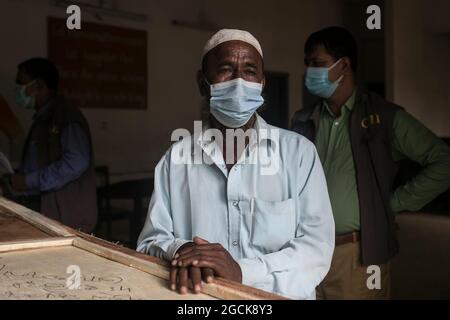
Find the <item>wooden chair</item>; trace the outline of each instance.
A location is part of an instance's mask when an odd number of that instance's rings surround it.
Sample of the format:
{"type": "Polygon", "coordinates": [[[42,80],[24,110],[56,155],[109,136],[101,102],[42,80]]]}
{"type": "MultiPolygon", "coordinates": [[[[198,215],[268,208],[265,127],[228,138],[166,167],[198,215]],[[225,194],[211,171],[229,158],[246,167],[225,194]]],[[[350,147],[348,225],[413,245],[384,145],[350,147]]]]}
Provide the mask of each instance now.
{"type": "Polygon", "coordinates": [[[120,242],[134,249],[140,231],[143,225],[143,217],[148,203],[144,203],[144,198],[149,198],[153,190],[153,179],[146,179],[123,181],[112,184],[110,183],[108,166],[100,166],[95,168],[98,179],[97,196],[99,217],[96,229],[96,233],[100,233],[102,225],[106,223],[106,240],[114,242],[120,242]],[[112,232],[112,222],[119,220],[127,220],[129,224],[128,239],[117,239],[112,232]],[[115,200],[133,200],[133,208],[129,210],[115,207],[110,203],[115,200]]]}
{"type": "Polygon", "coordinates": [[[109,168],[106,166],[96,166],[95,170],[97,178],[97,197],[98,217],[98,221],[95,229],[95,233],[98,234],[103,223],[106,223],[106,240],[111,240],[111,228],[112,230],[111,222],[111,203],[108,192],[109,186],[109,168]]]}

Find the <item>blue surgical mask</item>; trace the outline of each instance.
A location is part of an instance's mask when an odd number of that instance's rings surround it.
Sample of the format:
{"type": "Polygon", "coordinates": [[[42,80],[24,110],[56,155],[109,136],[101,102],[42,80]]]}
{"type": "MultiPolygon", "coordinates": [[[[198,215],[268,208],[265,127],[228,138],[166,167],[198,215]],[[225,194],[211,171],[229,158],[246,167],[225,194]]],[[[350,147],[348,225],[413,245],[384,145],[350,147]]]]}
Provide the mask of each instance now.
{"type": "Polygon", "coordinates": [[[239,78],[230,81],[214,84],[210,86],[211,94],[210,102],[211,112],[216,119],[225,126],[231,128],[239,128],[246,124],[259,107],[263,106],[264,100],[261,94],[262,94],[263,87],[261,83],[249,82],[239,78]]]}
{"type": "Polygon", "coordinates": [[[26,109],[33,109],[35,106],[35,98],[27,95],[26,93],[26,89],[36,81],[31,81],[31,82],[25,85],[16,85],[15,96],[16,103],[20,106],[25,108],[26,109]]]}
{"type": "Polygon", "coordinates": [[[306,70],[305,81],[305,85],[309,92],[312,94],[325,99],[330,98],[335,92],[343,78],[343,74],[337,81],[333,82],[329,82],[329,71],[335,67],[341,60],[340,58],[335,64],[328,68],[322,68],[308,67],[306,70]]]}

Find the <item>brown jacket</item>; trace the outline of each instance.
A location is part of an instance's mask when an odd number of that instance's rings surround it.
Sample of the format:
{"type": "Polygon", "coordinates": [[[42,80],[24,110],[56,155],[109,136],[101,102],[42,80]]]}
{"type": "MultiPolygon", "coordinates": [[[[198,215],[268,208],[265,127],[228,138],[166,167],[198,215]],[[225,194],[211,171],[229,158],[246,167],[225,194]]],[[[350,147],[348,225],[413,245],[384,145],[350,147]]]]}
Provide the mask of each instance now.
{"type": "Polygon", "coordinates": [[[77,179],[68,183],[59,190],[48,192],[44,192],[40,194],[41,213],[68,226],[86,232],[91,232],[95,227],[97,220],[96,184],[94,168],[94,158],[89,127],[87,122],[79,109],[69,105],[63,97],[59,96],[51,99],[49,108],[46,113],[34,122],[25,144],[24,155],[26,151],[32,135],[37,143],[37,148],[39,167],[43,168],[60,159],[62,155],[61,137],[60,136],[65,127],[70,123],[75,123],[79,124],[89,138],[91,159],[88,169],[77,179]]]}

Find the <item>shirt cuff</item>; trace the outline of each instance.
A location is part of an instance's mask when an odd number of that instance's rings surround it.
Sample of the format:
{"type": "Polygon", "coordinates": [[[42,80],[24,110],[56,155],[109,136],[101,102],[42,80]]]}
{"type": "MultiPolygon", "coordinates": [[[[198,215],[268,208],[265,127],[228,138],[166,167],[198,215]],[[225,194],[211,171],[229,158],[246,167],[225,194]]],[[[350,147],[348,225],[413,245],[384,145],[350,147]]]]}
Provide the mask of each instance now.
{"type": "Polygon", "coordinates": [[[40,175],[39,171],[36,171],[25,175],[25,181],[27,189],[27,191],[37,190],[41,189],[39,188],[40,184],[39,181],[40,175]]]}
{"type": "Polygon", "coordinates": [[[168,260],[172,260],[174,257],[176,253],[183,245],[193,241],[189,240],[176,239],[168,248],[168,249],[165,253],[165,258],[168,260]]]}
{"type": "Polygon", "coordinates": [[[267,281],[267,269],[265,263],[259,258],[255,258],[251,259],[239,259],[237,262],[241,268],[242,278],[242,283],[249,286],[253,286],[259,283],[263,283],[267,281]]]}

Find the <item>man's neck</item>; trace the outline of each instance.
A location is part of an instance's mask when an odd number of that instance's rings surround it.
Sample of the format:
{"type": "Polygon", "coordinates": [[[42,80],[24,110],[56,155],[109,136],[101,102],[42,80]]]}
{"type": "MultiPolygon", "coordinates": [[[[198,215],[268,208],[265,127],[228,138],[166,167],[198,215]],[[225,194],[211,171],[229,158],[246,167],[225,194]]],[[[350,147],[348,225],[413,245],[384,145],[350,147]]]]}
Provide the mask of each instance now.
{"type": "Polygon", "coordinates": [[[212,128],[218,129],[222,134],[225,138],[226,136],[226,131],[227,129],[234,130],[242,129],[245,133],[248,129],[254,128],[256,121],[256,114],[254,114],[246,124],[241,127],[237,128],[230,128],[225,126],[218,121],[210,113],[210,121],[212,128]]]}
{"type": "Polygon", "coordinates": [[[48,104],[50,100],[54,98],[56,96],[55,94],[51,94],[39,101],[36,101],[35,109],[36,113],[38,112],[48,104]]]}
{"type": "Polygon", "coordinates": [[[335,116],[339,117],[341,114],[341,109],[350,98],[352,95],[355,89],[355,84],[351,84],[353,85],[340,87],[338,91],[330,98],[326,100],[329,107],[335,116]]]}
{"type": "MultiPolygon", "coordinates": [[[[245,132],[250,129],[255,127],[256,120],[257,118],[255,113],[248,122],[244,126],[237,128],[230,128],[225,126],[219,122],[210,114],[210,119],[211,127],[217,129],[221,132],[223,139],[224,143],[222,147],[222,153],[225,157],[228,143],[232,143],[234,147],[233,158],[233,164],[228,164],[225,158],[226,165],[229,171],[238,160],[244,150],[237,150],[237,145],[236,141],[228,141],[226,131],[228,129],[233,130],[237,130],[241,129],[245,132]]],[[[247,147],[249,142],[246,138],[244,149],[247,147]]]]}

